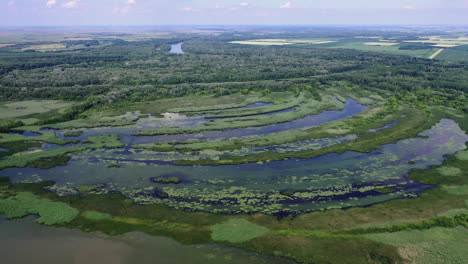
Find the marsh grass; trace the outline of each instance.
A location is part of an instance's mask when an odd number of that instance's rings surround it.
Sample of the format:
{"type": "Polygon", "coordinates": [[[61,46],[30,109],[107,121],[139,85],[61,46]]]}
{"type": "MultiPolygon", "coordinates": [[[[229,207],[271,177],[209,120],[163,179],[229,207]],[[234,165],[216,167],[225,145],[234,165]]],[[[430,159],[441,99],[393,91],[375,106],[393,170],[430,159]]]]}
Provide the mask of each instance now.
{"type": "Polygon", "coordinates": [[[110,220],[112,219],[112,215],[104,213],[102,213],[94,211],[86,211],[82,213],[82,216],[86,218],[87,219],[94,221],[106,220],[110,220]]]}
{"type": "Polygon", "coordinates": [[[343,108],[343,104],[335,99],[333,96],[324,96],[322,101],[316,101],[312,99],[300,105],[293,112],[280,113],[269,116],[264,115],[217,119],[207,123],[203,126],[199,126],[191,128],[169,127],[157,129],[144,129],[134,135],[141,136],[189,133],[196,133],[213,130],[221,130],[262,126],[278,124],[302,118],[310,115],[314,115],[326,110],[339,110],[343,108]]]}
{"type": "MultiPolygon", "coordinates": [[[[361,134],[358,139],[349,142],[333,145],[322,149],[285,153],[281,153],[270,151],[263,152],[258,154],[247,156],[224,156],[217,160],[180,160],[175,163],[185,165],[211,165],[248,163],[262,161],[282,160],[292,158],[311,158],[330,153],[342,153],[346,151],[369,152],[380,147],[382,145],[392,143],[402,139],[415,137],[421,132],[431,127],[441,119],[437,117],[429,114],[425,112],[415,109],[409,114],[407,118],[401,120],[393,126],[386,129],[380,130],[373,133],[361,134]]],[[[355,131],[359,131],[366,125],[358,127],[355,131]]],[[[325,134],[322,131],[321,135],[325,134]]],[[[308,136],[312,138],[313,136],[308,136]]]]}
{"type": "Polygon", "coordinates": [[[25,167],[29,165],[34,163],[42,165],[45,164],[54,164],[59,161],[61,162],[65,160],[65,158],[57,159],[55,158],[71,153],[75,152],[79,152],[87,150],[105,148],[117,148],[125,145],[119,141],[119,135],[107,134],[87,138],[83,143],[91,143],[80,146],[64,147],[46,151],[37,151],[22,153],[18,153],[12,156],[8,156],[0,160],[0,169],[8,168],[13,167],[25,167]]]}
{"type": "Polygon", "coordinates": [[[242,218],[233,218],[224,223],[213,225],[211,228],[212,233],[211,234],[212,239],[216,241],[227,241],[232,243],[236,243],[245,242],[264,235],[270,232],[268,228],[254,224],[242,218]]]}
{"type": "Polygon", "coordinates": [[[103,188],[105,186],[103,185],[84,185],[77,188],[77,190],[82,194],[88,194],[99,190],[103,188]]]}

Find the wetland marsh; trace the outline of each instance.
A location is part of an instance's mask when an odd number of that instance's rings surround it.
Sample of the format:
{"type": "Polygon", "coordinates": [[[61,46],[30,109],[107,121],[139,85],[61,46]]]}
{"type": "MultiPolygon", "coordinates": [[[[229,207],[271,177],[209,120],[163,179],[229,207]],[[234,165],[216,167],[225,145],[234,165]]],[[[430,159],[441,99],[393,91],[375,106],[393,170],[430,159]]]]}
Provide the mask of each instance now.
{"type": "Polygon", "coordinates": [[[0,46],[0,236],[9,238],[0,241],[2,260],[12,263],[40,262],[63,263],[75,259],[89,263],[237,263],[442,263],[443,259],[462,264],[467,252],[453,242],[465,240],[468,223],[467,130],[466,65],[452,60],[438,61],[451,52],[462,52],[465,39],[459,31],[423,31],[332,28],[245,28],[208,31],[203,29],[156,34],[145,29],[104,33],[76,32],[72,35],[54,35],[46,42],[13,34],[7,45],[0,46]],[[43,253],[51,246],[59,251],[53,257],[43,253]],[[441,44],[445,50],[426,60],[441,44]]]}

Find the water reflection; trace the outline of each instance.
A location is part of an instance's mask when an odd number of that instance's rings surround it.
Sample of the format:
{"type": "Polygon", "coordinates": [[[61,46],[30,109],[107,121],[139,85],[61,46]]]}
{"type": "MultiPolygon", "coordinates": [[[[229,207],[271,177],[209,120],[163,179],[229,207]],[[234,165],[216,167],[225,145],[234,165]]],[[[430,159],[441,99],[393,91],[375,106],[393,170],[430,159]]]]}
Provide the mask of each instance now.
{"type": "Polygon", "coordinates": [[[170,45],[172,46],[171,47],[170,53],[179,54],[185,54],[183,50],[182,49],[183,42],[175,44],[170,45]]]}

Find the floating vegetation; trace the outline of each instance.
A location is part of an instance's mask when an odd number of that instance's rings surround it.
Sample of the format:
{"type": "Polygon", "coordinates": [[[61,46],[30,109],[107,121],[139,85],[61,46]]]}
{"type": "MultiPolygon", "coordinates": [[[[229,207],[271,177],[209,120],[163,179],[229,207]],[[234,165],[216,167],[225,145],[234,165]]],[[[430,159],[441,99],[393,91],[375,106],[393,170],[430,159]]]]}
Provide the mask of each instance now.
{"type": "Polygon", "coordinates": [[[99,185],[86,185],[78,187],[77,190],[82,194],[87,194],[98,191],[104,188],[106,186],[102,184],[99,185]]]}
{"type": "Polygon", "coordinates": [[[79,211],[71,207],[67,203],[55,202],[41,198],[33,193],[25,192],[20,192],[15,196],[4,199],[0,199],[0,214],[4,214],[8,218],[20,218],[29,215],[38,215],[40,216],[37,222],[42,224],[51,225],[63,224],[71,221],[78,215],[79,211]]]}
{"type": "Polygon", "coordinates": [[[153,178],[152,181],[157,183],[168,184],[180,184],[182,182],[180,178],[176,177],[156,177],[158,178],[153,178]]]}

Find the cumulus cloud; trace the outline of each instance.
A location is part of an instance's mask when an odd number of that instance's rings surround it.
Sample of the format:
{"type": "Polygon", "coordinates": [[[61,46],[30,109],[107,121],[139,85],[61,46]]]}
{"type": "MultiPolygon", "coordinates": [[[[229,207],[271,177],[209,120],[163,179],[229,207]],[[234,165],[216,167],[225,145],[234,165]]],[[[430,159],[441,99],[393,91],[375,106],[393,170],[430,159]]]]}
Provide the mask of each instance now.
{"type": "Polygon", "coordinates": [[[46,5],[48,8],[52,8],[53,6],[57,4],[57,1],[55,0],[48,0],[46,4],[46,5]]]}
{"type": "Polygon", "coordinates": [[[128,0],[127,3],[128,5],[132,5],[137,3],[136,0],[128,0]]]}
{"type": "Polygon", "coordinates": [[[243,2],[238,5],[242,6],[249,6],[249,3],[245,2],[243,2]]]}
{"type": "Polygon", "coordinates": [[[74,8],[78,7],[78,2],[79,4],[80,0],[72,0],[63,4],[62,5],[63,8],[74,8]]]}
{"type": "Polygon", "coordinates": [[[293,4],[292,1],[289,1],[284,4],[279,7],[285,9],[292,8],[293,8],[293,4]]]}

